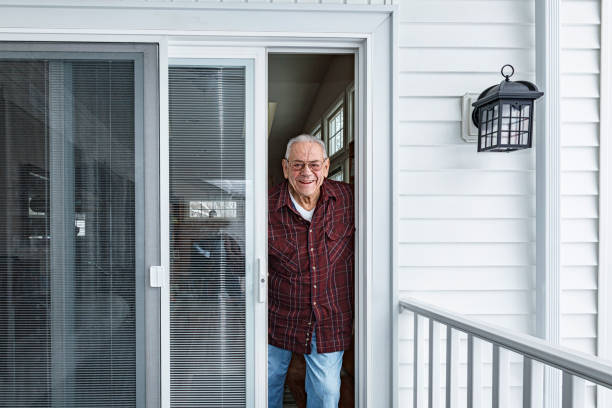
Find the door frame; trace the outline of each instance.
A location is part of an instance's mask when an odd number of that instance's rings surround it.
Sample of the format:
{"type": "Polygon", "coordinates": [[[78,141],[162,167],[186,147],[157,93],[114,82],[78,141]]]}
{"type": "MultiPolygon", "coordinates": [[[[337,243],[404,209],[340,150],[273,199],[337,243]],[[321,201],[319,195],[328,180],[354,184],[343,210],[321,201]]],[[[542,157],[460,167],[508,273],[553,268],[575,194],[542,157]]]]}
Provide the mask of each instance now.
{"type": "MultiPolygon", "coordinates": [[[[396,88],[397,74],[398,6],[361,6],[341,5],[193,3],[189,4],[161,3],[153,4],[140,0],[128,0],[110,5],[107,1],[94,1],[83,4],[76,0],[49,1],[37,0],[22,0],[18,5],[8,0],[0,0],[0,35],[3,41],[153,43],[159,45],[160,175],[168,175],[168,47],[193,43],[214,47],[260,47],[289,50],[352,48],[357,50],[358,79],[356,114],[355,144],[357,164],[356,187],[357,214],[356,311],[356,407],[398,406],[398,330],[397,237],[398,204],[397,115],[398,101],[396,88]]],[[[168,183],[160,182],[161,252],[163,265],[169,265],[168,236],[168,183]]],[[[265,407],[267,402],[263,391],[256,399],[255,407],[265,407]]],[[[147,356],[159,351],[159,344],[148,343],[147,356]]],[[[163,406],[161,399],[147,400],[147,406],[163,406]]],[[[147,378],[147,387],[155,387],[160,380],[147,378]]],[[[268,157],[265,150],[260,157],[268,157]]]]}

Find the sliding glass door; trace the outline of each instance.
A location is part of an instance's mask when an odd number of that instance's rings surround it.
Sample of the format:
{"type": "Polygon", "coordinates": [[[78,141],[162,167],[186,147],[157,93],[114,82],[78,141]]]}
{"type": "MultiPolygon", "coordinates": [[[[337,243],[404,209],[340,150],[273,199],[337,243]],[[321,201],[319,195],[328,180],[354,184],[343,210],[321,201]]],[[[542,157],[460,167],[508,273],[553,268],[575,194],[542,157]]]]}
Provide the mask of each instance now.
{"type": "Polygon", "coordinates": [[[266,407],[266,318],[266,196],[265,65],[261,49],[257,58],[206,60],[172,60],[168,72],[168,133],[160,136],[158,46],[131,44],[72,44],[0,43],[0,288],[0,405],[14,407],[266,407]],[[256,172],[256,157],[262,160],[256,172]]]}
{"type": "MultiPolygon", "coordinates": [[[[158,161],[145,162],[145,85],[144,54],[157,54],[154,46],[106,46],[111,52],[96,52],[96,46],[90,45],[86,53],[68,45],[57,47],[28,44],[5,44],[0,55],[0,282],[0,392],[3,406],[74,407],[145,406],[146,393],[145,336],[147,332],[145,270],[147,263],[160,261],[146,258],[145,222],[157,222],[144,193],[145,171],[157,169],[158,161]]],[[[156,87],[148,87],[150,95],[157,95],[156,87]]],[[[149,137],[158,137],[154,130],[149,137]]]]}
{"type": "Polygon", "coordinates": [[[169,307],[170,407],[237,407],[254,406],[254,378],[256,372],[265,375],[265,367],[256,368],[254,362],[255,324],[265,325],[265,314],[256,318],[255,307],[257,303],[254,276],[257,272],[255,249],[254,149],[254,127],[253,60],[171,60],[169,71],[169,126],[170,286],[169,307]]]}

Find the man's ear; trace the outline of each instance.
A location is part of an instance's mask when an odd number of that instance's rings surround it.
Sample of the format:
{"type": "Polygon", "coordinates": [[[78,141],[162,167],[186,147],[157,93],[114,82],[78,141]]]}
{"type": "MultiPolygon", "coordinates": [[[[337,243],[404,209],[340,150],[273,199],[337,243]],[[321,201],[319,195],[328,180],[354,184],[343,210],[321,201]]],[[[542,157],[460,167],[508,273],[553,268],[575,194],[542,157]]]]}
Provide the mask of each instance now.
{"type": "Polygon", "coordinates": [[[288,166],[288,162],[287,160],[283,158],[281,161],[282,168],[283,170],[283,174],[285,179],[288,179],[288,174],[289,176],[288,170],[289,172],[288,166]]]}
{"type": "Polygon", "coordinates": [[[323,166],[322,173],[324,177],[327,177],[328,175],[330,163],[329,158],[326,158],[323,163],[323,166]]]}

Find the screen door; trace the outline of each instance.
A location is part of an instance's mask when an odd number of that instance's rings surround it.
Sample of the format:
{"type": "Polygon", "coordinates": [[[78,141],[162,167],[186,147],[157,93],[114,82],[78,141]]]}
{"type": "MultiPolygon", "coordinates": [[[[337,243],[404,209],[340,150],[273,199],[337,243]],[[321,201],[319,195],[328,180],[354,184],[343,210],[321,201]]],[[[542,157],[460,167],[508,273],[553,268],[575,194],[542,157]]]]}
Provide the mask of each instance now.
{"type": "MultiPolygon", "coordinates": [[[[266,326],[264,310],[265,301],[266,277],[259,272],[255,246],[255,207],[254,94],[254,61],[249,59],[241,60],[224,59],[214,60],[172,59],[169,68],[169,257],[170,274],[169,297],[169,406],[236,407],[255,406],[255,375],[265,375],[266,367],[255,367],[255,326],[266,326]]],[[[261,169],[265,178],[265,165],[261,169]]]]}
{"type": "MultiPolygon", "coordinates": [[[[145,160],[145,110],[153,114],[147,118],[155,124],[157,87],[146,82],[156,78],[156,46],[77,44],[47,45],[20,43],[0,44],[0,261],[0,393],[2,406],[71,407],[141,407],[154,398],[147,395],[146,333],[159,337],[159,325],[147,325],[145,271],[147,263],[156,262],[146,247],[155,247],[158,238],[145,236],[145,223],[155,224],[159,218],[145,197],[145,179],[152,177],[157,180],[158,159],[145,160]],[[145,80],[145,59],[149,62],[148,76],[145,80]]],[[[154,143],[158,135],[155,125],[148,133],[154,143]]]]}

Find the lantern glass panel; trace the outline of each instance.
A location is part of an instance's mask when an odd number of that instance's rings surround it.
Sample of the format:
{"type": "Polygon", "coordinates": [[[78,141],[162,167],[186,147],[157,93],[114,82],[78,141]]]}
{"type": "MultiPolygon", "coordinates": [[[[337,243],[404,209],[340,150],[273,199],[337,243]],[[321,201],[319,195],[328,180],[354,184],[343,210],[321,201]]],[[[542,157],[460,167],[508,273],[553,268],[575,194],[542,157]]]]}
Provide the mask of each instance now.
{"type": "Polygon", "coordinates": [[[511,106],[510,119],[510,144],[515,145],[519,143],[520,119],[520,109],[515,106],[511,106]]]}
{"type": "Polygon", "coordinates": [[[504,145],[508,144],[509,140],[508,136],[508,132],[506,131],[502,131],[501,134],[501,142],[500,144],[504,145]]]}
{"type": "Polygon", "coordinates": [[[525,118],[529,118],[530,110],[530,105],[523,105],[521,108],[521,117],[525,118]]]}
{"type": "Polygon", "coordinates": [[[507,145],[509,141],[509,132],[507,131],[502,131],[500,132],[501,136],[501,143],[499,144],[506,145],[507,145]]]}
{"type": "Polygon", "coordinates": [[[510,105],[508,104],[503,104],[502,107],[502,117],[509,117],[510,115],[510,105]]]}
{"type": "Polygon", "coordinates": [[[508,117],[502,117],[501,126],[501,131],[506,131],[506,132],[510,130],[510,118],[508,117]]]}
{"type": "Polygon", "coordinates": [[[521,118],[520,129],[521,136],[521,140],[520,143],[524,145],[528,144],[528,140],[529,122],[529,118],[521,118]]]}

